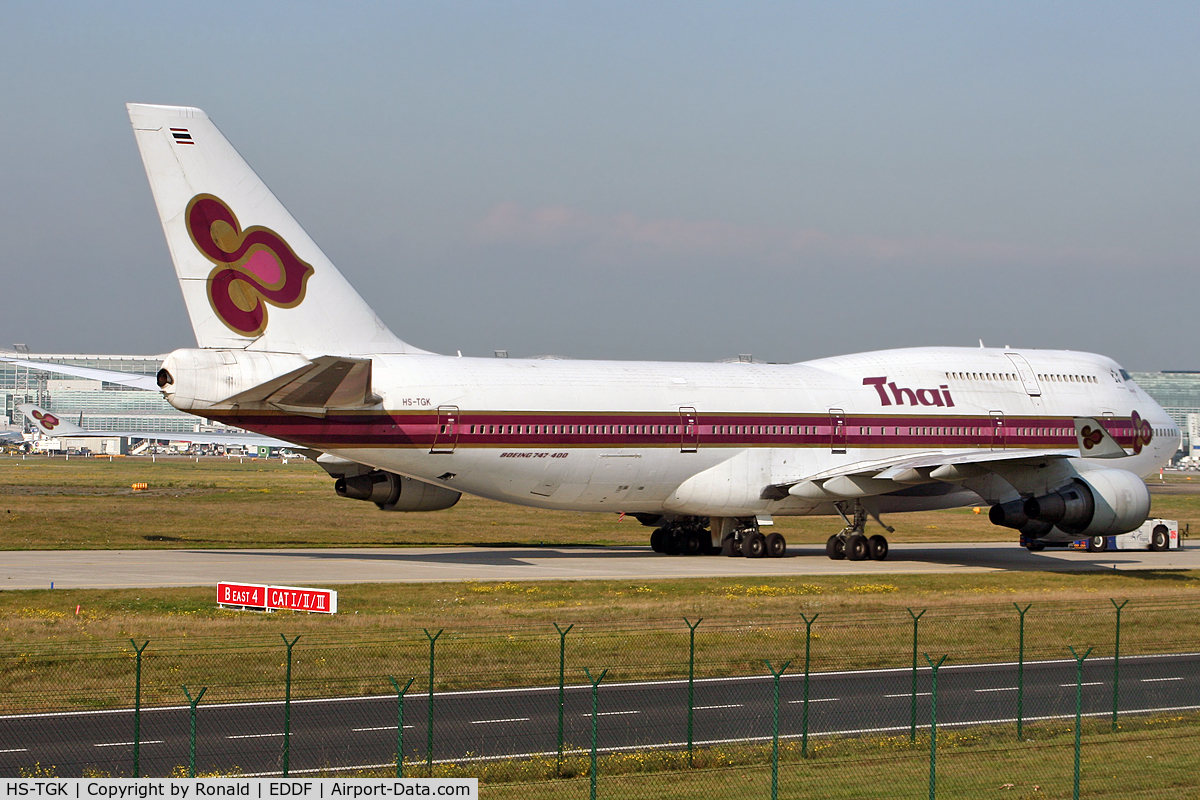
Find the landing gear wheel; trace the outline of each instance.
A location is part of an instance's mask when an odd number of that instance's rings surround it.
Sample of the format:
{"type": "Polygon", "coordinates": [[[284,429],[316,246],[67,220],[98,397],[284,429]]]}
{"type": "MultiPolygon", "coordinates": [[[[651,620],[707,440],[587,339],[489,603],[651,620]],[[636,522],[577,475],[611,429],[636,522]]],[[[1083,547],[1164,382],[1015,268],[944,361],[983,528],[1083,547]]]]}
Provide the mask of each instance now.
{"type": "Polygon", "coordinates": [[[873,535],[867,541],[869,558],[873,560],[881,561],[886,559],[889,551],[889,546],[885,537],[881,535],[873,535]]]}
{"type": "Polygon", "coordinates": [[[845,554],[848,559],[854,561],[860,561],[865,559],[868,555],[868,544],[867,539],[863,534],[856,533],[848,537],[845,543],[845,554]]]}
{"type": "Polygon", "coordinates": [[[845,559],[844,542],[837,534],[829,537],[826,544],[826,553],[829,558],[835,560],[845,559]]]}
{"type": "Polygon", "coordinates": [[[704,546],[704,543],[698,532],[690,531],[682,536],[682,554],[689,556],[700,555],[704,546]]]}
{"type": "Polygon", "coordinates": [[[765,537],[765,548],[768,556],[774,558],[779,558],[784,556],[786,552],[786,541],[782,535],[778,533],[771,533],[765,537]]]}
{"type": "Polygon", "coordinates": [[[744,536],[741,549],[744,556],[748,558],[760,558],[766,555],[766,548],[765,539],[760,532],[752,532],[744,536]]]}
{"type": "Polygon", "coordinates": [[[654,530],[650,537],[650,545],[653,551],[657,553],[661,553],[665,552],[665,545],[666,533],[662,528],[654,530]]]}
{"type": "Polygon", "coordinates": [[[727,535],[723,540],[720,552],[727,557],[738,557],[742,556],[740,546],[732,535],[727,535]]]}
{"type": "Polygon", "coordinates": [[[663,552],[668,555],[677,555],[682,552],[683,544],[681,533],[677,530],[667,530],[664,539],[663,552]]]}
{"type": "Polygon", "coordinates": [[[1088,538],[1087,549],[1090,552],[1105,552],[1108,548],[1107,536],[1093,536],[1088,538]]]}
{"type": "Polygon", "coordinates": [[[1045,543],[1038,541],[1031,541],[1026,544],[1026,548],[1031,551],[1036,552],[1041,551],[1045,549],[1045,543]]]}
{"type": "Polygon", "coordinates": [[[1150,550],[1156,552],[1166,551],[1169,547],[1169,533],[1167,527],[1160,525],[1155,527],[1151,535],[1150,546],[1150,550]]]}

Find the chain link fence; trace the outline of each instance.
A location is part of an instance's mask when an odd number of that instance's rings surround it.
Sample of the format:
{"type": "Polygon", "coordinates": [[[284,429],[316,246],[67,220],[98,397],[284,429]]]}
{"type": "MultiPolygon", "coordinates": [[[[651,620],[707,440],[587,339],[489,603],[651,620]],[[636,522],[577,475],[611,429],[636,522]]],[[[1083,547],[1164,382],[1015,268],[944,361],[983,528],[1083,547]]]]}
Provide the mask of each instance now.
{"type": "MultiPolygon", "coordinates": [[[[1200,599],[1163,604],[1098,598],[1093,602],[935,606],[884,613],[823,612],[810,601],[793,621],[756,624],[690,618],[603,626],[570,623],[514,629],[409,629],[356,635],[250,636],[231,640],[146,639],[0,652],[0,775],[216,775],[477,776],[486,796],[555,797],[974,797],[1002,789],[1016,796],[1148,796],[1200,789],[1200,599]]],[[[753,618],[753,597],[732,597],[753,618]]]]}

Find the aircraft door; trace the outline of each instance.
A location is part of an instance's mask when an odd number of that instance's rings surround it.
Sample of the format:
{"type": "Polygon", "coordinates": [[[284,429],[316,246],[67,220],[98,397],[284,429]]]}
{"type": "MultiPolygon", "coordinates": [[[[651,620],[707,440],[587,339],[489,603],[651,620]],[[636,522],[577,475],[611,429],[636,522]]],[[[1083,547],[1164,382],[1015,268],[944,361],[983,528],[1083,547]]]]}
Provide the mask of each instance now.
{"type": "Polygon", "coordinates": [[[991,429],[991,439],[990,450],[1002,450],[1006,449],[1006,443],[1004,423],[1004,412],[1000,411],[990,411],[991,429]]]}
{"type": "Polygon", "coordinates": [[[1005,354],[1013,364],[1027,394],[1031,397],[1040,397],[1042,393],[1034,372],[1026,360],[1020,355],[1016,353],[1008,352],[1005,354]]]}
{"type": "Polygon", "coordinates": [[[847,445],[847,433],[846,416],[843,409],[829,408],[831,439],[831,454],[842,454],[846,453],[847,445]]]}
{"type": "Polygon", "coordinates": [[[699,428],[697,410],[693,407],[680,407],[681,453],[696,453],[699,445],[699,428]]]}
{"type": "Polygon", "coordinates": [[[459,434],[460,412],[458,406],[439,406],[437,426],[434,433],[434,440],[430,450],[430,454],[449,454],[454,452],[456,448],[459,434]]]}

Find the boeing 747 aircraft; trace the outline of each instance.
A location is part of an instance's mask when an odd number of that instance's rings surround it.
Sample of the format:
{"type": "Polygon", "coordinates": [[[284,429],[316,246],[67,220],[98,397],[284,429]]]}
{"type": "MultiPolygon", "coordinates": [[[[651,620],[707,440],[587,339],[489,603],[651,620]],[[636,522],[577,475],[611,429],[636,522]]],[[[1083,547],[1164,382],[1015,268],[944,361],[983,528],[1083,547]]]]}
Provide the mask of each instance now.
{"type": "Polygon", "coordinates": [[[1151,501],[1142,477],[1158,470],[1176,451],[1181,435],[1170,419],[1111,358],[1086,353],[1031,349],[917,348],[864,353],[793,364],[624,362],[463,358],[432,354],[398,339],[332,264],[206,116],[197,108],[129,104],[128,109],[198,345],[169,354],[156,382],[173,407],[317,450],[339,494],[400,512],[452,507],[463,492],[516,504],[566,510],[628,513],[655,530],[649,540],[657,552],[779,557],[787,550],[782,536],[759,529],[773,515],[832,515],[843,521],[826,543],[830,558],[885,559],[889,546],[883,534],[868,535],[867,521],[890,513],[987,504],[992,522],[1018,531],[1029,545],[1130,532],[1147,519],[1151,501]]]}

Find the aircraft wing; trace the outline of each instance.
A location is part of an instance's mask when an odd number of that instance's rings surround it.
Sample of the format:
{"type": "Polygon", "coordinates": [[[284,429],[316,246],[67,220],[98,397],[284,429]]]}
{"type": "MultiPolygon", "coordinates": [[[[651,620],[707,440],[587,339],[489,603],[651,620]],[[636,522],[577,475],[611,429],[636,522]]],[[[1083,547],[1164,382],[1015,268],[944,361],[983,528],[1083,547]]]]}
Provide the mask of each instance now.
{"type": "Polygon", "coordinates": [[[3,356],[0,356],[1,361],[32,369],[48,372],[71,375],[87,379],[103,381],[156,392],[160,390],[154,376],[140,375],[120,372],[26,360],[3,356]]]}
{"type": "Polygon", "coordinates": [[[972,452],[940,451],[903,455],[890,459],[854,463],[796,480],[778,483],[766,488],[763,493],[765,498],[782,499],[788,495],[814,501],[822,501],[866,497],[899,491],[913,484],[946,483],[966,486],[989,498],[1010,497],[1030,481],[1032,476],[1057,462],[1083,458],[1120,458],[1127,455],[1096,418],[1080,417],[1075,420],[1078,447],[1074,449],[1021,449],[972,452]]]}
{"type": "Polygon", "coordinates": [[[778,498],[789,495],[811,500],[824,500],[870,496],[898,491],[912,485],[940,482],[960,483],[988,474],[1002,474],[1016,467],[1041,465],[1051,460],[1079,458],[1078,450],[1029,450],[1016,451],[988,451],[979,453],[935,452],[906,456],[887,461],[861,462],[798,480],[770,486],[763,496],[778,498]]]}

